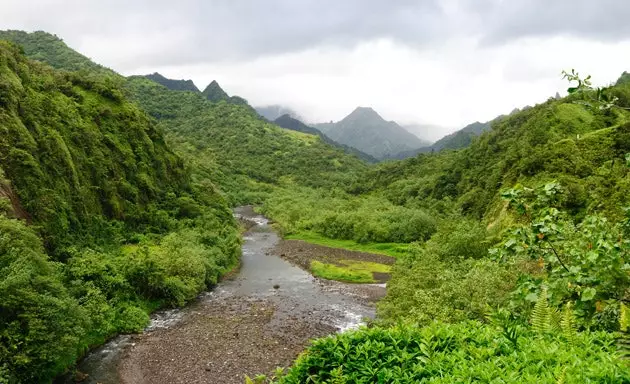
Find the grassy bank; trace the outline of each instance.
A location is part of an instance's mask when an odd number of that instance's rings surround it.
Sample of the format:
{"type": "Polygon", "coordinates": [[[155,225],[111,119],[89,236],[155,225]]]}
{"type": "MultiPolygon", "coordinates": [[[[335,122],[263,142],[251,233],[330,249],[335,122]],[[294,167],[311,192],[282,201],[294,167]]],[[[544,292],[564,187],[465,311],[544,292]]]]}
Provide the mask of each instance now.
{"type": "Polygon", "coordinates": [[[292,240],[300,240],[315,244],[329,247],[369,253],[380,254],[392,257],[398,257],[405,254],[409,248],[409,244],[403,243],[361,243],[351,240],[347,240],[331,239],[314,232],[301,232],[293,234],[287,235],[286,234],[285,239],[292,240]]]}

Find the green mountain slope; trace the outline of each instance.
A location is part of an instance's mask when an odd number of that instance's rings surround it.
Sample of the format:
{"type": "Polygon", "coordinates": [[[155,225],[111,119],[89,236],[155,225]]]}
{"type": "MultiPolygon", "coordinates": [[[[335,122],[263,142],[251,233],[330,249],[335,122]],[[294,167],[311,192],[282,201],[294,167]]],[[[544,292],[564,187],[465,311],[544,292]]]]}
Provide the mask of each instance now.
{"type": "Polygon", "coordinates": [[[356,174],[367,167],[362,161],[326,143],[318,136],[284,129],[263,120],[251,107],[227,102],[211,102],[201,95],[187,92],[175,92],[141,77],[131,77],[127,85],[130,93],[140,106],[159,121],[160,127],[166,132],[169,142],[174,144],[176,149],[196,164],[195,169],[212,175],[234,204],[260,201],[262,194],[269,191],[271,187],[289,183],[315,187],[324,186],[330,187],[356,178],[356,174]]]}
{"type": "Polygon", "coordinates": [[[217,102],[225,100],[225,101],[229,100],[229,96],[220,86],[216,80],[214,80],[202,91],[202,95],[208,100],[212,102],[217,102]]]}
{"type": "Polygon", "coordinates": [[[169,79],[156,72],[152,74],[143,76],[148,79],[156,82],[166,87],[171,90],[182,91],[200,92],[199,90],[191,80],[177,80],[169,79]]]}
{"type": "Polygon", "coordinates": [[[95,63],[86,57],[68,47],[61,39],[54,35],[41,31],[29,33],[23,31],[11,30],[0,31],[0,40],[6,40],[14,42],[22,47],[26,56],[33,60],[44,62],[55,68],[71,71],[75,71],[84,70],[88,71],[113,74],[113,71],[95,63]]]}
{"type": "Polygon", "coordinates": [[[353,147],[378,159],[386,158],[401,152],[419,148],[429,144],[421,140],[394,122],[387,122],[371,108],[358,107],[349,115],[337,123],[318,124],[314,126],[336,142],[353,147]]]}
{"type": "MultiPolygon", "coordinates": [[[[593,193],[604,185],[608,188],[613,187],[600,176],[600,167],[622,155],[613,153],[611,143],[623,136],[625,115],[618,111],[593,111],[572,103],[567,99],[550,101],[501,119],[493,124],[491,130],[483,134],[468,147],[456,153],[434,154],[422,154],[417,157],[378,168],[368,177],[375,187],[401,191],[404,183],[406,192],[394,198],[400,201],[431,198],[440,199],[447,197],[456,199],[464,211],[482,217],[498,202],[500,189],[510,187],[517,183],[530,183],[536,180],[557,178],[575,187],[572,205],[575,210],[590,208],[592,204],[602,205],[606,201],[595,202],[593,193]]],[[[618,193],[616,187],[606,193],[618,193]]]]}
{"type": "Polygon", "coordinates": [[[183,160],[170,149],[160,132],[144,112],[125,98],[120,77],[96,72],[62,72],[40,63],[27,60],[15,45],[0,40],[0,382],[20,383],[47,382],[67,368],[91,346],[96,345],[119,332],[136,332],[147,325],[149,312],[161,306],[182,305],[213,284],[237,262],[240,250],[236,224],[224,200],[206,179],[192,180],[183,160]]]}
{"type": "Polygon", "coordinates": [[[288,114],[284,114],[273,121],[274,124],[287,129],[319,136],[321,140],[333,146],[340,148],[349,154],[354,155],[363,160],[369,163],[374,163],[378,161],[371,156],[364,153],[354,148],[336,142],[315,128],[309,126],[297,119],[292,117],[288,114]]]}

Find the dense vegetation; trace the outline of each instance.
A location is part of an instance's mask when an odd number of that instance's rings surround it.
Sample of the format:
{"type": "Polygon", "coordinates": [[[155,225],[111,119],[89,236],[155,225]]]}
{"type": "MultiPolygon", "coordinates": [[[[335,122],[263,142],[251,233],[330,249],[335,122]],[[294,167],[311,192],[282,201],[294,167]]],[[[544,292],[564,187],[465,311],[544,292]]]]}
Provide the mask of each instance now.
{"type": "MultiPolygon", "coordinates": [[[[566,99],[554,99],[495,121],[490,130],[473,139],[469,147],[370,166],[323,141],[319,136],[283,129],[261,119],[246,103],[235,102],[216,85],[206,92],[174,91],[144,77],[128,78],[96,72],[63,73],[26,60],[16,47],[1,43],[0,56],[0,168],[0,362],[0,381],[44,381],[62,370],[87,348],[115,333],[138,330],[147,320],[147,312],[160,305],[181,305],[231,267],[239,256],[235,225],[226,204],[257,203],[276,223],[285,236],[382,251],[397,257],[386,297],[378,306],[379,319],[374,327],[315,341],[290,370],[274,379],[283,382],[469,382],[629,382],[628,365],[617,356],[628,345],[630,228],[630,87],[626,74],[614,87],[596,90],[573,73],[567,75],[576,85],[566,99]]],[[[25,50],[53,62],[68,54],[24,38],[25,50]]],[[[323,277],[344,274],[332,264],[320,263],[314,267],[323,277]]],[[[357,267],[342,279],[367,282],[357,267]]]]}
{"type": "Polygon", "coordinates": [[[369,169],[356,183],[338,191],[310,193],[293,191],[267,199],[264,209],[295,237],[309,231],[335,238],[351,238],[357,241],[389,241],[393,238],[363,237],[362,233],[390,233],[388,224],[401,223],[405,212],[421,212],[433,222],[430,233],[398,257],[385,299],[379,305],[379,328],[341,335],[315,342],[279,382],[302,382],[308,377],[315,382],[442,382],[488,380],[507,382],[627,382],[630,369],[614,357],[627,352],[628,311],[625,305],[630,296],[630,209],[630,127],[628,115],[630,84],[622,82],[613,88],[598,90],[576,77],[578,84],[567,98],[549,101],[501,119],[464,150],[419,155],[404,161],[385,163],[369,169]],[[476,340],[492,340],[494,350],[484,350],[476,340]],[[501,352],[498,339],[515,347],[501,352]],[[392,210],[397,212],[390,223],[381,218],[392,210]],[[573,351],[566,355],[553,355],[559,351],[573,351]],[[542,358],[539,351],[544,351],[551,359],[542,358]],[[403,322],[402,328],[388,328],[403,322]],[[432,341],[423,346],[423,338],[432,341]],[[614,339],[622,339],[615,348],[614,339]]]}
{"type": "Polygon", "coordinates": [[[114,74],[114,72],[102,66],[95,63],[83,55],[73,50],[68,48],[64,42],[56,36],[46,32],[40,31],[29,33],[17,30],[5,30],[0,32],[0,40],[5,40],[14,42],[23,48],[25,55],[31,59],[46,63],[54,68],[71,71],[84,71],[114,74]]]}
{"type": "Polygon", "coordinates": [[[615,339],[608,333],[586,333],[564,334],[539,333],[520,327],[509,330],[499,324],[488,325],[477,322],[465,322],[454,325],[433,324],[423,328],[404,326],[386,329],[380,327],[348,332],[315,341],[309,349],[297,359],[294,365],[286,375],[279,373],[278,383],[439,383],[462,383],[485,382],[516,383],[624,383],[630,381],[630,371],[621,360],[609,360],[615,349],[615,339]]]}
{"type": "Polygon", "coordinates": [[[128,80],[127,87],[130,94],[144,110],[159,121],[159,125],[166,133],[168,141],[185,157],[194,163],[193,171],[200,176],[208,175],[220,185],[231,204],[258,203],[273,190],[280,186],[299,185],[328,188],[349,183],[356,178],[356,174],[367,166],[359,159],[327,144],[317,136],[284,129],[263,120],[248,106],[230,103],[224,100],[213,103],[197,93],[171,91],[156,83],[140,77],[133,77],[128,80]]]}
{"type": "Polygon", "coordinates": [[[92,345],[98,344],[116,333],[138,331],[148,324],[148,312],[162,305],[181,305],[207,287],[216,283],[218,278],[237,263],[240,250],[236,225],[224,200],[206,179],[192,181],[181,159],[169,149],[160,133],[143,112],[126,100],[116,77],[93,74],[58,72],[47,66],[26,59],[15,46],[0,41],[0,298],[0,382],[45,382],[61,372],[92,345]]]}
{"type": "Polygon", "coordinates": [[[171,90],[180,91],[184,91],[199,92],[199,90],[194,83],[190,80],[175,80],[169,79],[156,72],[152,74],[143,76],[148,79],[158,83],[162,85],[171,90]]]}

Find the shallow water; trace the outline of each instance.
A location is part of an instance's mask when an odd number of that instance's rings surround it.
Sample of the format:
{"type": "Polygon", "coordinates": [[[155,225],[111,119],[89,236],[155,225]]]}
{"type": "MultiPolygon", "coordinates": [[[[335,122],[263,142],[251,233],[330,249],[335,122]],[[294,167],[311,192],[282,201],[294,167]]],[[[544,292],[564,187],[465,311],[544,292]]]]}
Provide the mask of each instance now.
{"type": "MultiPolygon", "coordinates": [[[[211,291],[201,294],[196,302],[184,308],[157,312],[153,314],[151,322],[144,332],[151,332],[157,329],[177,327],[179,322],[192,313],[204,310],[204,302],[225,298],[241,297],[245,300],[260,299],[270,300],[277,306],[275,322],[289,321],[294,314],[306,315],[316,321],[335,327],[341,332],[362,325],[364,319],[374,317],[374,309],[346,290],[347,284],[332,282],[322,283],[307,272],[291,264],[277,255],[273,255],[273,249],[280,239],[270,226],[266,218],[255,213],[250,206],[235,208],[234,213],[236,218],[255,223],[245,234],[242,249],[241,267],[238,274],[232,279],[221,282],[211,291]]],[[[134,336],[122,335],[94,350],[78,364],[78,370],[89,375],[83,383],[120,384],[117,367],[125,357],[125,349],[134,344],[134,336]]],[[[74,383],[73,377],[67,377],[58,382],[65,383],[74,383]]]]}

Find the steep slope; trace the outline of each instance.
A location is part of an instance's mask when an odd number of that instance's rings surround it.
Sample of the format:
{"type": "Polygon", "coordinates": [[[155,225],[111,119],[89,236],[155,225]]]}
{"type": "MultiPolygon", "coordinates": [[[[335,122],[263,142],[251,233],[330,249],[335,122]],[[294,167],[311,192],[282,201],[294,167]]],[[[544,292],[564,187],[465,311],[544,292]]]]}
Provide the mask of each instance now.
{"type": "Polygon", "coordinates": [[[212,284],[237,262],[240,249],[236,224],[225,202],[207,180],[192,180],[181,158],[169,148],[159,130],[137,106],[125,99],[120,76],[104,75],[100,70],[91,73],[58,71],[41,63],[27,60],[13,44],[0,40],[0,234],[0,382],[21,383],[47,382],[67,368],[91,346],[99,344],[116,333],[139,331],[147,325],[149,312],[161,306],[182,305],[212,284]]]}
{"type": "Polygon", "coordinates": [[[196,164],[195,171],[211,175],[227,194],[233,204],[259,202],[273,187],[289,183],[316,187],[321,186],[329,187],[355,179],[358,172],[365,169],[365,164],[357,157],[349,155],[325,142],[318,136],[284,129],[263,120],[248,106],[223,102],[211,102],[201,95],[185,92],[175,92],[141,77],[131,77],[128,82],[128,89],[140,106],[157,119],[161,128],[166,132],[168,140],[183,154],[196,164]]]}
{"type": "Polygon", "coordinates": [[[371,108],[358,107],[349,115],[339,122],[330,124],[321,124],[315,125],[315,127],[337,142],[353,147],[378,159],[383,159],[401,152],[419,148],[427,144],[394,122],[390,122],[386,121],[371,108]]]}
{"type": "Polygon", "coordinates": [[[469,146],[472,141],[473,137],[478,136],[482,133],[490,129],[492,123],[502,117],[499,117],[494,120],[483,123],[477,122],[468,125],[456,132],[448,135],[439,140],[430,146],[431,150],[438,151],[445,149],[460,149],[469,146]]]}
{"type": "Polygon", "coordinates": [[[148,75],[143,76],[148,79],[156,82],[166,87],[171,90],[179,91],[183,91],[200,92],[199,90],[191,80],[177,80],[169,79],[156,72],[155,73],[148,75]]]}
{"type": "MultiPolygon", "coordinates": [[[[440,199],[447,197],[456,200],[463,211],[481,217],[491,214],[499,201],[499,191],[519,183],[526,184],[536,181],[554,179],[567,186],[570,196],[566,202],[568,208],[575,212],[584,211],[594,208],[619,214],[617,204],[622,201],[628,204],[628,199],[622,191],[628,181],[622,168],[623,154],[630,151],[630,143],[627,138],[628,124],[628,113],[619,109],[599,111],[572,102],[573,97],[559,100],[551,99],[544,103],[499,119],[492,124],[491,130],[484,133],[468,147],[456,152],[433,154],[421,154],[414,158],[382,166],[367,177],[372,186],[392,191],[391,198],[399,202],[415,200],[440,199]]],[[[621,100],[629,100],[630,89],[627,83],[615,89],[621,100]]]]}
{"type": "Polygon", "coordinates": [[[477,122],[470,124],[455,132],[445,136],[431,145],[413,150],[401,152],[389,158],[401,160],[415,156],[421,153],[429,153],[438,152],[442,150],[455,150],[467,147],[471,144],[474,138],[487,131],[490,130],[492,124],[498,121],[505,116],[502,115],[492,120],[484,123],[477,122]]]}
{"type": "Polygon", "coordinates": [[[54,35],[41,31],[29,33],[23,31],[13,30],[0,31],[0,40],[5,40],[14,42],[22,47],[26,56],[33,60],[44,62],[57,69],[61,69],[71,71],[76,71],[83,70],[108,74],[113,74],[113,71],[95,63],[88,58],[68,47],[61,39],[54,35]]]}
{"type": "Polygon", "coordinates": [[[222,101],[232,104],[244,106],[251,112],[255,112],[254,108],[249,105],[247,101],[243,98],[239,96],[229,96],[220,86],[216,80],[213,80],[204,90],[202,94],[208,101],[216,103],[222,101]]]}
{"type": "Polygon", "coordinates": [[[226,101],[229,100],[229,96],[220,86],[216,80],[214,80],[202,91],[202,95],[208,100],[212,102],[226,101]]]}
{"type": "Polygon", "coordinates": [[[336,142],[315,128],[309,126],[288,114],[284,114],[272,122],[277,125],[284,128],[300,132],[316,135],[320,137],[322,141],[339,148],[349,154],[354,155],[369,163],[374,163],[378,161],[371,156],[356,149],[336,142]]]}
{"type": "Polygon", "coordinates": [[[284,114],[279,117],[272,122],[284,128],[296,131],[310,134],[315,135],[322,135],[324,134],[317,129],[312,127],[305,124],[301,121],[295,118],[288,114],[284,114]]]}

